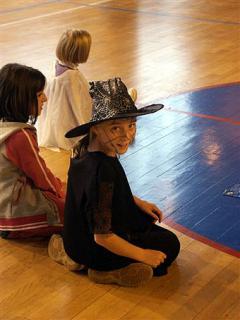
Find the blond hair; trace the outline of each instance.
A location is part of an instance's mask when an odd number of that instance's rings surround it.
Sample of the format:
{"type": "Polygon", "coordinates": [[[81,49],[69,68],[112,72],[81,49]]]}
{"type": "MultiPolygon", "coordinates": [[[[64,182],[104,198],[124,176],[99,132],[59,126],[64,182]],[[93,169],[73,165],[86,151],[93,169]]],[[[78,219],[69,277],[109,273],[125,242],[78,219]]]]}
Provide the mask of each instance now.
{"type": "Polygon", "coordinates": [[[62,34],[58,43],[56,50],[56,55],[58,59],[62,62],[66,64],[77,64],[86,62],[88,58],[91,46],[91,37],[90,35],[87,31],[83,30],[73,29],[72,30],[68,30],[62,34]]]}

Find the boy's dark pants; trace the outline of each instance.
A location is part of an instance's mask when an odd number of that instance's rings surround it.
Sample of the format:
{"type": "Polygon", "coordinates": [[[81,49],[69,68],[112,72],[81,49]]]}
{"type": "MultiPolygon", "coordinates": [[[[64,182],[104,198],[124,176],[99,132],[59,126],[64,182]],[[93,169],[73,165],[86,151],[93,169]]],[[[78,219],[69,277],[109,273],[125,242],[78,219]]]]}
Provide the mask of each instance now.
{"type": "MultiPolygon", "coordinates": [[[[180,244],[178,239],[174,233],[166,229],[156,225],[152,224],[150,229],[146,232],[136,233],[128,235],[124,238],[131,243],[139,247],[146,249],[150,249],[157,250],[161,251],[165,253],[167,257],[164,262],[157,267],[153,269],[155,276],[159,276],[167,274],[167,269],[176,258],[180,250],[180,244]]],[[[134,260],[126,257],[117,255],[107,250],[102,247],[98,246],[93,259],[92,264],[87,267],[101,271],[108,271],[125,267],[131,263],[138,262],[134,260]]]]}

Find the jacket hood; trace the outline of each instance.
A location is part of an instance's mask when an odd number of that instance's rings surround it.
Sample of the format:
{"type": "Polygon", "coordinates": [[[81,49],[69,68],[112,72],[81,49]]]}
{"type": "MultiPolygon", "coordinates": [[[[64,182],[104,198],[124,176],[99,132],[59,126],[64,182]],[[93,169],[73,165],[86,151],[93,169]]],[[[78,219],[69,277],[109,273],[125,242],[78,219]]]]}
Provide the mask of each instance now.
{"type": "Polygon", "coordinates": [[[12,134],[16,131],[18,131],[22,129],[29,129],[36,130],[34,126],[25,123],[15,122],[1,122],[0,120],[0,144],[1,144],[12,134]]]}

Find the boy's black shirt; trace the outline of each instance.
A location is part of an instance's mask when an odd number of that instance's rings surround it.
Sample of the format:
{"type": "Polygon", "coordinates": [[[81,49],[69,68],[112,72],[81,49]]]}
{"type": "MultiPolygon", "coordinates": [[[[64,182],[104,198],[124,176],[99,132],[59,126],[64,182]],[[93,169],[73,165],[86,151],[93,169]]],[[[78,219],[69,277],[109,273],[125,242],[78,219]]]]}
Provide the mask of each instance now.
{"type": "Polygon", "coordinates": [[[74,261],[84,264],[89,265],[94,258],[94,254],[95,250],[103,249],[98,246],[94,240],[94,233],[99,234],[105,234],[114,233],[127,240],[131,237],[128,236],[140,232],[146,232],[152,223],[152,219],[140,210],[136,205],[124,171],[117,157],[110,157],[101,152],[88,152],[78,159],[72,159],[68,174],[68,182],[65,209],[64,228],[64,245],[67,253],[74,261]]]}

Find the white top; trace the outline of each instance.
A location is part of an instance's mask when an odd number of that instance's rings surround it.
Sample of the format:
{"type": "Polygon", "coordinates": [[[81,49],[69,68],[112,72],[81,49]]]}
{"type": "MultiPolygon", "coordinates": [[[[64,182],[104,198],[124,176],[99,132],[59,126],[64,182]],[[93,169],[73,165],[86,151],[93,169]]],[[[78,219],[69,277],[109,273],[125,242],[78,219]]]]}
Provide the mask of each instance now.
{"type": "Polygon", "coordinates": [[[65,133],[71,129],[77,126],[87,122],[91,119],[92,107],[92,101],[89,92],[89,84],[81,72],[77,69],[69,69],[60,75],[51,79],[46,89],[46,93],[48,100],[44,106],[41,114],[38,118],[36,126],[38,135],[38,142],[40,146],[49,147],[57,147],[68,150],[72,148],[75,143],[80,139],[80,137],[69,139],[64,137],[65,133]]]}

